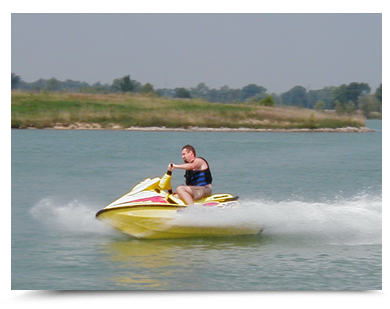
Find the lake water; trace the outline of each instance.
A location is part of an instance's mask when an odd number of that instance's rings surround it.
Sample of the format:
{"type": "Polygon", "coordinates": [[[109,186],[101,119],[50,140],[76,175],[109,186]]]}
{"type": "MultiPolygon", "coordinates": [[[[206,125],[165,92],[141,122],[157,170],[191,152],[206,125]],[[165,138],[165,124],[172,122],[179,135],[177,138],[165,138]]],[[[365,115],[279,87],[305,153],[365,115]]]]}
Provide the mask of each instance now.
{"type": "MultiPolygon", "coordinates": [[[[169,132],[12,130],[12,239],[12,290],[19,290],[246,290],[381,290],[382,286],[382,138],[381,121],[368,121],[367,125],[376,131],[372,133],[251,133],[229,132],[169,132]],[[230,193],[240,196],[242,211],[227,220],[244,220],[260,222],[265,228],[260,236],[180,239],[170,240],[138,240],[122,234],[95,219],[95,213],[145,178],[164,175],[169,162],[181,163],[181,146],[191,143],[197,150],[197,155],[206,157],[212,169],[215,193],[230,193]]],[[[183,171],[177,170],[173,172],[173,186],[183,183],[183,171]]],[[[191,219],[201,224],[203,214],[198,214],[191,219]]]]}

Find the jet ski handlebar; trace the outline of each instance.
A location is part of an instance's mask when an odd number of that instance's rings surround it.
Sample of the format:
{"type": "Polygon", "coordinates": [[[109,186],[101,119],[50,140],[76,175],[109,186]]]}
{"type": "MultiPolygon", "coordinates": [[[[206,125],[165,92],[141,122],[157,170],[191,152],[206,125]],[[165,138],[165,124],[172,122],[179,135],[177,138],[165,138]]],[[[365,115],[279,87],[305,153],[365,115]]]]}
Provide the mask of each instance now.
{"type": "Polygon", "coordinates": [[[166,174],[160,179],[159,187],[163,190],[167,190],[169,194],[172,194],[171,178],[172,172],[168,170],[166,174]]]}

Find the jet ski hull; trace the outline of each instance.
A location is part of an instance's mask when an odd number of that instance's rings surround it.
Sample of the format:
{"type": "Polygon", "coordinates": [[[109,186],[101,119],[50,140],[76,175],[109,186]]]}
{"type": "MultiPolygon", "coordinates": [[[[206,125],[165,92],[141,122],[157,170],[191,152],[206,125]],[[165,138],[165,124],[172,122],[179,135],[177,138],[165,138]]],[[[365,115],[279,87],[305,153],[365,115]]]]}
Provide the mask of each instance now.
{"type": "MultiPolygon", "coordinates": [[[[184,202],[167,193],[159,188],[159,179],[147,179],[136,186],[131,191],[107,206],[96,214],[97,218],[106,222],[113,227],[124,233],[136,238],[147,239],[179,238],[192,237],[227,236],[250,235],[258,234],[262,230],[257,226],[253,226],[237,224],[222,224],[207,226],[187,222],[184,224],[177,220],[186,209],[193,207],[184,204],[184,202]]],[[[238,205],[237,198],[227,194],[217,194],[197,202],[197,206],[208,208],[213,207],[217,208],[222,211],[228,211],[238,205]]]]}
{"type": "Polygon", "coordinates": [[[187,208],[173,205],[169,206],[153,205],[131,206],[102,210],[96,214],[98,218],[105,221],[115,228],[126,234],[130,235],[136,238],[149,239],[177,238],[194,237],[225,236],[252,235],[258,234],[261,230],[256,226],[233,226],[229,225],[223,226],[200,226],[196,225],[192,226],[187,223],[186,225],[176,224],[177,215],[180,215],[180,209],[187,208]]]}

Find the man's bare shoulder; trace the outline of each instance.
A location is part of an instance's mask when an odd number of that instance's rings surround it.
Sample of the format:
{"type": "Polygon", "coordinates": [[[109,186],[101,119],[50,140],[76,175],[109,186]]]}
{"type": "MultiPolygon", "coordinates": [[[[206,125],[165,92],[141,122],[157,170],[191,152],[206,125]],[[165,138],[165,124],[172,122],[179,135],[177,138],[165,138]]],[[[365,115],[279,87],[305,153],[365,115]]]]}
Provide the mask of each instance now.
{"type": "Polygon", "coordinates": [[[193,161],[195,162],[192,162],[196,165],[195,170],[204,170],[208,168],[207,162],[202,158],[198,157],[193,161]]]}

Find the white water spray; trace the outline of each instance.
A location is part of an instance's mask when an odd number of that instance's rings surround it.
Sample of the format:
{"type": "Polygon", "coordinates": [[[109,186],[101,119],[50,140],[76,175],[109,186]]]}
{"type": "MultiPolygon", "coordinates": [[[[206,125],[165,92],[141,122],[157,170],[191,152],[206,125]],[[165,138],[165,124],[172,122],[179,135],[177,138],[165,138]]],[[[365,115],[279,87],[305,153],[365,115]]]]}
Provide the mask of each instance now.
{"type": "Polygon", "coordinates": [[[241,208],[232,210],[210,209],[202,210],[200,207],[184,211],[174,224],[181,225],[191,224],[193,226],[234,225],[254,225],[264,228],[263,234],[283,238],[307,239],[315,242],[322,238],[326,243],[355,245],[364,244],[382,244],[382,229],[381,224],[382,218],[381,209],[382,203],[380,198],[373,198],[366,195],[362,195],[351,199],[338,199],[322,202],[307,202],[292,200],[278,202],[263,200],[241,200],[241,208]]]}
{"type": "MultiPolygon", "coordinates": [[[[242,207],[237,209],[221,209],[198,207],[189,208],[179,213],[173,224],[178,225],[204,226],[255,225],[264,228],[263,234],[280,239],[308,239],[316,241],[320,240],[330,244],[345,244],[349,245],[372,244],[382,244],[382,202],[381,197],[374,198],[367,195],[362,195],[349,199],[338,199],[322,202],[307,202],[290,200],[277,202],[264,200],[241,200],[242,207]]],[[[61,204],[51,199],[45,198],[35,205],[30,212],[34,219],[45,225],[52,230],[76,234],[87,233],[101,235],[109,235],[113,233],[112,229],[95,218],[96,211],[84,203],[74,200],[61,204]]]]}
{"type": "Polygon", "coordinates": [[[52,230],[76,234],[86,233],[93,234],[98,234],[102,235],[110,233],[112,229],[106,226],[100,221],[95,219],[95,214],[96,212],[85,204],[77,200],[73,200],[69,202],[62,203],[48,198],[43,199],[30,209],[30,213],[33,218],[49,229],[52,230]]]}
{"type": "Polygon", "coordinates": [[[382,228],[381,224],[382,220],[382,205],[381,198],[374,198],[364,195],[349,199],[337,199],[332,201],[320,202],[284,201],[280,202],[256,201],[245,203],[253,214],[253,216],[262,221],[268,231],[272,235],[297,235],[301,237],[312,238],[318,237],[326,240],[327,243],[356,245],[363,244],[382,244],[382,228]]]}

